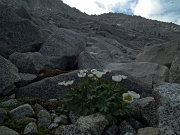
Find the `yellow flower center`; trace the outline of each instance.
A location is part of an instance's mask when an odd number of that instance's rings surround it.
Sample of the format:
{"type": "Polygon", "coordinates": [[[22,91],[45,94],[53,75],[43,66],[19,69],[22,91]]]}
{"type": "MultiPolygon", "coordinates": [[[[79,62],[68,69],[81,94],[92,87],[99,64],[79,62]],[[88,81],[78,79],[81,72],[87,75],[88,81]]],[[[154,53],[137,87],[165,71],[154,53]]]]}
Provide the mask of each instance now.
{"type": "Polygon", "coordinates": [[[132,97],[129,95],[127,96],[126,97],[125,95],[124,100],[131,101],[132,101],[132,97]]]}

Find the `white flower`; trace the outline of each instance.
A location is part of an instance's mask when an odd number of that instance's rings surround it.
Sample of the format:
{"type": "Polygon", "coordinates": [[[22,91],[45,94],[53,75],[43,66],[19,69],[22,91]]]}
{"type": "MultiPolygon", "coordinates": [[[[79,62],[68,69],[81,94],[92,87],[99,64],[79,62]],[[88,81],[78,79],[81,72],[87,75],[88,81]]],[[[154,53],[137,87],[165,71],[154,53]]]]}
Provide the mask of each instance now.
{"type": "Polygon", "coordinates": [[[89,74],[89,75],[87,76],[91,78],[95,76],[93,74],[89,74]]]}
{"type": "Polygon", "coordinates": [[[133,102],[133,98],[131,94],[127,93],[123,93],[123,101],[127,103],[132,103],[133,102]]]}
{"type": "Polygon", "coordinates": [[[92,68],[91,73],[96,72],[97,72],[97,69],[93,69],[92,68]]]}
{"type": "Polygon", "coordinates": [[[79,71],[82,75],[82,73],[87,73],[89,71],[87,70],[81,70],[79,71]]]}
{"type": "Polygon", "coordinates": [[[65,82],[69,85],[72,85],[74,82],[74,80],[69,81],[65,82]]]}
{"type": "Polygon", "coordinates": [[[102,70],[106,73],[110,73],[112,71],[110,70],[106,70],[104,69],[102,70]]]}
{"type": "Polygon", "coordinates": [[[139,99],[140,97],[140,95],[133,91],[128,91],[128,95],[129,94],[134,98],[139,99]]]}
{"type": "Polygon", "coordinates": [[[105,72],[95,71],[94,70],[93,74],[96,75],[97,78],[101,78],[102,76],[106,74],[105,72]]]}
{"type": "Polygon", "coordinates": [[[121,75],[122,79],[126,79],[127,77],[128,76],[121,75]]]}
{"type": "Polygon", "coordinates": [[[120,75],[115,75],[117,76],[112,76],[112,80],[118,82],[119,82],[123,79],[126,79],[127,77],[128,76],[120,75]]]}
{"type": "Polygon", "coordinates": [[[59,82],[58,85],[64,86],[68,86],[73,84],[74,81],[72,80],[70,81],[66,81],[68,82],[62,81],[64,82],[59,82]]]}
{"type": "Polygon", "coordinates": [[[116,82],[120,82],[122,79],[122,77],[118,75],[119,76],[112,76],[112,80],[116,82]]]}
{"type": "Polygon", "coordinates": [[[65,84],[65,81],[61,82],[59,82],[58,85],[62,85],[61,86],[65,84]]]}
{"type": "Polygon", "coordinates": [[[78,74],[78,77],[85,77],[86,75],[86,73],[81,70],[78,74]]]}
{"type": "Polygon", "coordinates": [[[95,74],[97,78],[101,78],[103,74],[102,72],[96,72],[96,74],[95,74]]]}

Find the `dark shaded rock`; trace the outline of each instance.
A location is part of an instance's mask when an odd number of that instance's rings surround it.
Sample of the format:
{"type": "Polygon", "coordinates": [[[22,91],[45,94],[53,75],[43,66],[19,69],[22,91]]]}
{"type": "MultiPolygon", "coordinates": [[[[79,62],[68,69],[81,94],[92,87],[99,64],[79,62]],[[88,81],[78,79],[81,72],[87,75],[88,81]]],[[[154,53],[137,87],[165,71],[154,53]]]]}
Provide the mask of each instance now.
{"type": "Polygon", "coordinates": [[[44,107],[37,103],[34,105],[34,110],[37,115],[41,110],[46,110],[44,107]]]}
{"type": "Polygon", "coordinates": [[[94,55],[85,51],[81,52],[83,53],[79,53],[81,54],[79,55],[77,60],[78,64],[78,68],[81,69],[101,69],[102,68],[98,62],[95,56],[92,56],[94,55]]]}
{"type": "Polygon", "coordinates": [[[32,20],[32,17],[31,16],[25,7],[22,6],[22,7],[17,10],[16,13],[16,14],[22,18],[32,20]]]}
{"type": "Polygon", "coordinates": [[[76,114],[71,111],[70,112],[68,115],[70,122],[73,124],[79,119],[80,115],[76,114]]]}
{"type": "Polygon", "coordinates": [[[118,128],[118,132],[117,135],[126,135],[127,132],[128,134],[129,135],[136,135],[136,132],[133,128],[127,121],[123,121],[118,128]]]}
{"type": "Polygon", "coordinates": [[[20,79],[19,74],[18,76],[18,71],[17,67],[8,60],[4,58],[1,55],[0,57],[0,75],[1,73],[0,78],[0,94],[5,93],[6,93],[6,94],[11,91],[14,87],[11,87],[15,84],[14,83],[19,81],[20,79]],[[6,92],[7,90],[8,92],[6,92]]]}
{"type": "Polygon", "coordinates": [[[118,127],[115,125],[111,126],[107,126],[103,132],[103,135],[116,135],[118,131],[118,127]]]}
{"type": "Polygon", "coordinates": [[[179,83],[180,85],[180,50],[179,52],[175,57],[170,68],[169,75],[169,82],[174,83],[179,83]]]}
{"type": "Polygon", "coordinates": [[[17,53],[14,53],[9,56],[9,60],[14,64],[16,65],[16,66],[19,70],[19,72],[24,73],[30,73],[34,74],[39,72],[43,67],[44,69],[45,63],[43,55],[38,52],[33,52],[21,53],[15,52],[17,53]]]}
{"type": "Polygon", "coordinates": [[[15,52],[19,52],[38,51],[34,48],[39,44],[42,43],[41,39],[42,37],[40,29],[31,22],[29,20],[25,20],[20,17],[16,14],[14,10],[8,8],[2,13],[2,17],[0,19],[0,32],[1,30],[0,37],[1,41],[0,42],[1,49],[0,50],[0,55],[1,55],[7,58],[9,55],[15,52]]]}
{"type": "Polygon", "coordinates": [[[7,111],[5,109],[1,108],[0,109],[0,124],[3,123],[3,122],[5,119],[7,115],[7,111]]]}
{"type": "Polygon", "coordinates": [[[148,126],[157,127],[158,122],[157,107],[155,101],[153,97],[147,97],[145,98],[139,99],[134,101],[132,104],[135,114],[134,112],[134,117],[142,123],[143,125],[148,126]]]}
{"type": "Polygon", "coordinates": [[[19,133],[5,126],[0,126],[0,134],[3,135],[19,135],[19,133]]]}
{"type": "MultiPolygon", "coordinates": [[[[70,88],[74,88],[78,86],[82,83],[84,79],[83,78],[79,78],[77,74],[80,71],[76,70],[78,71],[75,71],[63,74],[48,78],[46,78],[38,82],[33,83],[27,86],[17,89],[14,91],[16,95],[17,98],[24,97],[37,97],[48,100],[49,99],[57,98],[62,98],[64,94],[69,92],[72,89],[70,88]],[[58,85],[59,82],[66,81],[72,81],[70,80],[74,80],[74,82],[71,86],[67,87],[58,85]]],[[[124,86],[128,88],[130,91],[134,91],[141,95],[141,97],[146,97],[151,95],[152,90],[146,87],[145,86],[143,83],[138,80],[134,78],[130,75],[122,71],[112,71],[112,72],[104,76],[105,79],[112,80],[112,76],[118,74],[127,76],[127,79],[124,80],[117,84],[121,85],[119,86],[124,86]]]]}
{"type": "Polygon", "coordinates": [[[133,118],[128,119],[126,120],[136,131],[137,133],[138,129],[143,128],[145,127],[138,121],[133,118]]]}
{"type": "Polygon", "coordinates": [[[86,41],[85,37],[80,34],[75,32],[71,30],[60,28],[62,29],[59,29],[51,35],[48,39],[42,46],[39,52],[44,56],[46,63],[46,67],[51,68],[65,69],[69,69],[76,65],[76,59],[79,54],[84,50],[86,45],[86,41]]]}

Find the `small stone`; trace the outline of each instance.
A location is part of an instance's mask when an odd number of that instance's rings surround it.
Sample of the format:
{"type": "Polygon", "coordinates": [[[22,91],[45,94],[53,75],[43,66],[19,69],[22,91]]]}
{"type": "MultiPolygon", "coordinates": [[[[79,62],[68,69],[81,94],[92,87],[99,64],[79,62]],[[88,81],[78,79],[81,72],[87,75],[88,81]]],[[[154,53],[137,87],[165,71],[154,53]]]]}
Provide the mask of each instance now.
{"type": "Polygon", "coordinates": [[[4,107],[8,107],[11,106],[16,105],[18,101],[15,99],[12,99],[5,101],[0,104],[0,106],[4,107]]]}
{"type": "Polygon", "coordinates": [[[38,114],[40,110],[44,110],[46,109],[39,104],[37,102],[34,106],[35,109],[35,113],[38,114]]]}
{"type": "Polygon", "coordinates": [[[32,135],[37,134],[38,130],[37,131],[37,126],[35,122],[33,122],[29,123],[25,128],[24,131],[24,135],[32,135]]]}
{"type": "Polygon", "coordinates": [[[144,128],[140,128],[138,131],[138,135],[159,135],[159,130],[160,129],[151,127],[148,127],[144,128]]]}
{"type": "Polygon", "coordinates": [[[69,122],[68,121],[68,117],[65,115],[61,114],[60,116],[62,120],[63,125],[64,124],[68,124],[69,122]]]}
{"type": "Polygon", "coordinates": [[[74,114],[71,110],[69,114],[69,116],[70,122],[74,124],[79,118],[80,116],[78,114],[74,114]]]}
{"type": "Polygon", "coordinates": [[[68,119],[68,117],[66,115],[62,114],[59,116],[63,119],[68,119]]]}
{"type": "Polygon", "coordinates": [[[38,119],[38,127],[41,127],[39,126],[45,127],[45,128],[49,126],[51,122],[51,116],[49,112],[45,110],[40,110],[38,114],[37,113],[38,119]]]}
{"type": "Polygon", "coordinates": [[[8,107],[11,106],[16,105],[18,101],[15,99],[10,99],[8,100],[1,103],[0,102],[0,106],[4,107],[8,107]]]}
{"type": "Polygon", "coordinates": [[[55,121],[53,122],[58,124],[62,122],[62,118],[61,117],[57,117],[53,120],[55,121]]]}
{"type": "Polygon", "coordinates": [[[133,134],[131,135],[136,135],[136,131],[135,130],[127,121],[124,121],[120,124],[117,135],[123,135],[127,133],[128,131],[128,134],[126,135],[130,135],[131,132],[133,134]]]}
{"type": "Polygon", "coordinates": [[[0,124],[3,123],[4,119],[6,118],[7,114],[6,110],[2,108],[0,108],[0,124]]]}
{"type": "Polygon", "coordinates": [[[133,118],[128,119],[126,120],[136,131],[141,128],[144,128],[144,126],[138,121],[133,118]]]}
{"type": "Polygon", "coordinates": [[[15,98],[15,94],[13,94],[9,96],[9,98],[14,99],[15,98]]]}
{"type": "Polygon", "coordinates": [[[51,116],[52,119],[56,118],[57,116],[58,118],[58,115],[54,113],[52,113],[51,116]]]}
{"type": "Polygon", "coordinates": [[[127,132],[123,135],[133,135],[135,134],[131,132],[127,132]]]}
{"type": "Polygon", "coordinates": [[[57,128],[58,126],[58,124],[56,123],[51,123],[48,127],[49,130],[52,130],[57,128]]]}

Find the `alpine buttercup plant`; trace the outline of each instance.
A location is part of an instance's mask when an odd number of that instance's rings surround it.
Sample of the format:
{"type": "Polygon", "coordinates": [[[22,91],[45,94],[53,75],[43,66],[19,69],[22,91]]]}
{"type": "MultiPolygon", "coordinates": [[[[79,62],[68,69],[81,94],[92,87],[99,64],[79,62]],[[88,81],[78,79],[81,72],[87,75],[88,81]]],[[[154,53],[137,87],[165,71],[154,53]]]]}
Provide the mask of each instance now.
{"type": "MultiPolygon", "coordinates": [[[[72,89],[68,94],[64,95],[63,101],[65,104],[68,110],[74,112],[72,113],[77,113],[80,115],[89,115],[94,113],[99,112],[105,115],[107,120],[111,123],[109,124],[115,124],[127,116],[130,116],[133,112],[131,108],[131,103],[136,96],[137,99],[140,95],[132,92],[128,92],[128,89],[124,87],[120,87],[120,86],[116,84],[123,79],[126,79],[127,77],[123,75],[118,75],[112,78],[113,81],[106,80],[102,78],[104,74],[111,72],[109,71],[104,71],[100,72],[95,69],[92,69],[89,78],[85,79],[83,84],[77,87],[72,89]],[[93,78],[95,77],[96,79],[93,78]]],[[[88,73],[87,72],[81,71],[80,70],[79,74],[88,73]]]]}

